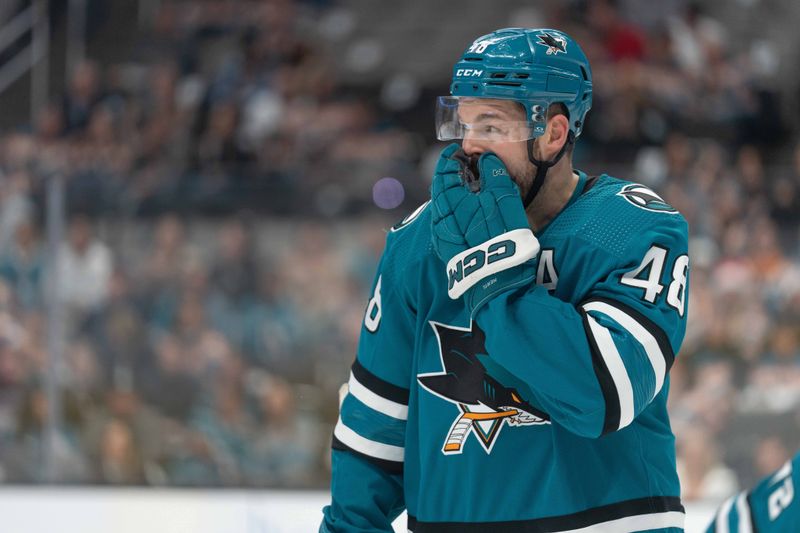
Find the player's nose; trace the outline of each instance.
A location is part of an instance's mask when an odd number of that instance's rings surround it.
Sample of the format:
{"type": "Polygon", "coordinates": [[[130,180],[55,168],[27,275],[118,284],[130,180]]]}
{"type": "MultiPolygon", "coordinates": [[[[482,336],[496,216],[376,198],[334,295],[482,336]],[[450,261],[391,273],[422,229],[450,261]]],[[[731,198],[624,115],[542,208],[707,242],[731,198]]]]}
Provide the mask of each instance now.
{"type": "Polygon", "coordinates": [[[462,141],[462,149],[468,156],[479,155],[485,152],[486,148],[483,143],[478,140],[473,139],[466,136],[462,141]]]}

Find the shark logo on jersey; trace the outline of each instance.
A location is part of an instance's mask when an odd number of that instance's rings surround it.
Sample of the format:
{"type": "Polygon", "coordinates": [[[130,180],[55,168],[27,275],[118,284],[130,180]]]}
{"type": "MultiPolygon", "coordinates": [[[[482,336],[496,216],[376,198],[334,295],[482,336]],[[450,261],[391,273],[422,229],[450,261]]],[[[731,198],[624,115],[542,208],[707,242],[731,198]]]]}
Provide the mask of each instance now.
{"type": "Polygon", "coordinates": [[[446,455],[462,453],[467,438],[471,432],[488,454],[496,441],[504,424],[512,426],[536,425],[549,423],[549,416],[536,408],[524,399],[527,386],[490,358],[485,347],[485,334],[474,321],[469,328],[460,328],[430,321],[438,340],[443,372],[418,374],[418,381],[427,391],[457,406],[459,411],[446,436],[442,451],[446,455]]]}
{"type": "Polygon", "coordinates": [[[547,32],[545,32],[535,35],[541,40],[535,44],[543,45],[547,47],[546,55],[557,55],[559,52],[566,53],[566,47],[567,43],[564,38],[556,34],[547,32]]]}
{"type": "Polygon", "coordinates": [[[617,194],[636,207],[650,211],[677,215],[678,211],[650,189],[640,184],[627,184],[617,194]]]}

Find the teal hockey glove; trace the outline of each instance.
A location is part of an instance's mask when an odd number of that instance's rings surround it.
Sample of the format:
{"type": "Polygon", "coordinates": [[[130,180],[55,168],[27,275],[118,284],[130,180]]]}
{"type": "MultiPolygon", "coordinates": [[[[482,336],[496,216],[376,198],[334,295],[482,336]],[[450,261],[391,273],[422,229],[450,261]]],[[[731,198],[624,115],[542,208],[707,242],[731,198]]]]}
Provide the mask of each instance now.
{"type": "Polygon", "coordinates": [[[480,306],[496,294],[529,283],[536,273],[531,260],[539,253],[539,243],[530,229],[517,186],[511,179],[504,164],[494,153],[486,152],[476,159],[468,157],[457,144],[452,144],[443,151],[438,162],[431,188],[432,200],[432,243],[435,253],[446,265],[448,280],[448,294],[453,300],[463,296],[473,316],[480,306]]]}

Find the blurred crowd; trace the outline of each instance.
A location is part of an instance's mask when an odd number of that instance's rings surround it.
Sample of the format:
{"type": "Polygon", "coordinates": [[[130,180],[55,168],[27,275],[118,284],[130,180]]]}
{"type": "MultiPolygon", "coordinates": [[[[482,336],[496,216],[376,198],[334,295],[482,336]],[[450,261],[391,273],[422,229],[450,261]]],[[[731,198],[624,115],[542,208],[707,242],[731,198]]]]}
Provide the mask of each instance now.
{"type": "Polygon", "coordinates": [[[42,459],[47,404],[45,378],[48,364],[59,367],[62,409],[56,449],[59,479],[66,482],[139,484],[309,487],[325,483],[331,417],[335,418],[337,390],[346,378],[363,310],[362,295],[368,290],[383,234],[373,232],[374,225],[344,224],[334,227],[238,217],[218,221],[186,220],[170,213],[135,229],[94,223],[83,213],[70,219],[66,241],[48,263],[41,231],[33,220],[19,221],[0,261],[0,474],[5,482],[45,481],[47,462],[42,459]],[[63,310],[68,341],[58,362],[48,359],[48,321],[54,309],[63,310]]]}
{"type": "MultiPolygon", "coordinates": [[[[442,79],[390,87],[348,82],[328,48],[347,37],[330,29],[358,17],[328,2],[165,2],[146,43],[157,59],[102,65],[86,61],[75,68],[63,97],[50,103],[29,127],[0,135],[0,481],[36,482],[46,480],[43,433],[47,413],[48,323],[61,310],[67,341],[57,362],[62,410],[55,445],[58,478],[63,482],[164,485],[324,487],[330,431],[337,415],[336,393],[354,356],[363,310],[387,227],[425,200],[432,162],[442,147],[432,140],[431,96],[446,93],[450,57],[442,57],[442,79]],[[58,250],[48,250],[42,224],[47,186],[52,179],[64,180],[69,217],[65,241],[58,250]],[[373,183],[389,175],[405,186],[402,208],[384,213],[373,204],[373,183]]],[[[689,220],[691,267],[688,334],[672,373],[670,403],[685,499],[720,498],[777,468],[800,444],[800,151],[797,125],[782,111],[798,96],[779,83],[780,43],[733,39],[729,28],[697,4],[664,2],[657,18],[638,11],[635,2],[566,2],[539,14],[519,3],[509,24],[537,21],[569,31],[588,53],[594,72],[594,105],[575,153],[575,165],[591,174],[607,172],[652,186],[689,220]]]]}
{"type": "Polygon", "coordinates": [[[317,213],[332,215],[351,212],[372,202],[371,187],[375,175],[407,179],[414,176],[412,134],[383,121],[378,109],[362,94],[365,90],[335,85],[334,65],[325,58],[321,43],[310,40],[304,32],[312,7],[287,1],[239,3],[219,2],[166,4],[160,12],[153,37],[147,44],[152,60],[142,64],[123,63],[101,66],[89,60],[79,64],[71,74],[63,96],[42,109],[29,129],[9,133],[3,140],[3,157],[8,177],[33,170],[32,193],[42,193],[46,176],[61,175],[66,179],[69,206],[94,214],[150,215],[170,211],[226,215],[247,207],[275,214],[317,213]]]}

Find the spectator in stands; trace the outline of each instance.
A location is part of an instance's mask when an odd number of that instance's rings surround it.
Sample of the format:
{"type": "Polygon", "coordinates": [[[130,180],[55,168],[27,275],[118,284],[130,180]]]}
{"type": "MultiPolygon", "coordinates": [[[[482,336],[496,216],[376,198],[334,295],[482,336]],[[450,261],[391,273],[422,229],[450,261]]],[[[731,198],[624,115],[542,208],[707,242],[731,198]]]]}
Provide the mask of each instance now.
{"type": "Polygon", "coordinates": [[[212,448],[208,440],[202,433],[190,430],[183,426],[177,426],[169,436],[170,444],[169,451],[164,460],[164,470],[169,484],[177,486],[193,486],[202,487],[222,485],[224,478],[220,471],[220,467],[214,460],[212,448]]]}
{"type": "Polygon", "coordinates": [[[247,315],[256,302],[259,272],[257,251],[251,230],[246,226],[246,221],[239,219],[233,219],[223,223],[218,234],[214,258],[210,271],[210,282],[211,292],[209,301],[210,313],[213,322],[238,349],[243,348],[247,325],[247,315]]]}
{"type": "Polygon", "coordinates": [[[152,358],[147,341],[146,326],[128,276],[120,270],[114,270],[109,281],[108,299],[98,308],[88,316],[83,326],[83,331],[90,336],[97,352],[98,376],[106,387],[111,386],[132,387],[134,382],[139,383],[143,380],[149,379],[147,375],[152,367],[152,358]]]}
{"type": "Polygon", "coordinates": [[[737,154],[737,159],[734,167],[737,171],[739,175],[737,181],[742,188],[743,193],[749,202],[763,202],[766,198],[766,189],[767,185],[764,173],[763,161],[760,153],[758,149],[751,145],[745,145],[740,148],[737,154]]]}
{"type": "Polygon", "coordinates": [[[160,412],[167,417],[173,418],[177,421],[186,422],[200,397],[202,383],[196,374],[189,366],[186,355],[182,351],[179,342],[171,335],[164,335],[157,342],[155,349],[155,365],[142,381],[140,385],[144,398],[160,412]]]}
{"type": "MultiPolygon", "coordinates": [[[[29,174],[21,170],[14,169],[10,175],[0,176],[0,250],[5,250],[14,239],[14,234],[18,225],[24,222],[32,220],[34,213],[34,205],[32,201],[32,180],[29,174]]],[[[6,143],[7,159],[21,159],[10,166],[26,165],[27,151],[35,148],[21,137],[16,139],[17,143],[11,140],[6,143]]]]}
{"type": "Polygon", "coordinates": [[[105,243],[95,237],[91,221],[86,215],[75,215],[70,222],[68,230],[68,239],[59,252],[59,273],[60,295],[66,304],[80,315],[97,309],[107,301],[110,281],[113,269],[113,259],[111,251],[105,243]]]}
{"type": "Polygon", "coordinates": [[[297,319],[298,313],[289,299],[282,296],[281,287],[283,280],[283,271],[271,265],[261,267],[255,302],[246,312],[243,328],[242,350],[244,355],[250,363],[266,369],[279,375],[289,375],[290,368],[298,366],[296,348],[302,335],[302,326],[297,319]]]}
{"type": "MultiPolygon", "coordinates": [[[[7,465],[8,481],[41,483],[46,481],[50,473],[46,469],[49,465],[42,461],[45,447],[45,424],[48,406],[44,389],[35,384],[26,389],[25,394],[19,406],[14,447],[10,454],[11,459],[7,465]]],[[[71,394],[63,393],[62,401],[61,425],[51,434],[54,440],[51,450],[55,453],[51,458],[54,472],[61,481],[76,483],[86,482],[90,477],[88,464],[82,444],[79,439],[82,422],[82,416],[71,394]]]]}
{"type": "Polygon", "coordinates": [[[219,232],[214,260],[211,269],[210,280],[212,288],[219,293],[233,306],[245,305],[252,299],[256,292],[258,273],[258,251],[251,231],[243,219],[232,219],[223,223],[219,232]]]}
{"type": "Polygon", "coordinates": [[[774,176],[769,190],[769,213],[771,218],[777,225],[779,232],[781,246],[791,254],[797,252],[800,239],[800,142],[796,142],[792,155],[789,171],[774,176]]]}
{"type": "Polygon", "coordinates": [[[700,76],[704,69],[708,67],[712,57],[716,56],[727,45],[727,36],[724,26],[717,20],[705,14],[699,2],[689,2],[680,16],[670,18],[668,26],[671,38],[673,56],[676,63],[685,73],[694,76],[700,76]]]}
{"type": "Polygon", "coordinates": [[[119,198],[126,187],[130,187],[129,181],[135,155],[131,143],[122,140],[122,109],[113,107],[109,102],[103,102],[93,108],[85,131],[71,144],[71,154],[76,170],[70,181],[68,192],[71,206],[95,212],[104,206],[113,207],[119,205],[119,198]]]}
{"type": "MultiPolygon", "coordinates": [[[[42,340],[36,337],[38,332],[35,328],[38,316],[34,312],[24,317],[19,315],[13,290],[0,278],[0,339],[11,344],[14,348],[21,349],[31,348],[36,342],[42,340]]],[[[42,361],[26,361],[31,368],[31,374],[41,370],[37,365],[42,361]]],[[[27,359],[34,359],[28,354],[27,359]]]]}
{"type": "Polygon", "coordinates": [[[760,438],[753,454],[753,462],[755,467],[756,473],[755,477],[760,478],[768,475],[784,464],[791,458],[791,453],[785,442],[779,437],[775,435],[766,435],[760,438]],[[776,467],[769,471],[772,466],[776,467]]]}
{"type": "Polygon", "coordinates": [[[15,293],[16,299],[22,309],[28,311],[41,310],[43,294],[44,268],[44,256],[37,229],[33,221],[29,219],[20,221],[15,228],[13,241],[0,252],[0,275],[15,293]]]}
{"type": "Polygon", "coordinates": [[[148,255],[145,259],[140,276],[142,283],[142,289],[148,297],[152,296],[163,290],[179,284],[181,277],[181,268],[189,253],[189,244],[186,239],[186,229],[182,220],[175,213],[167,213],[158,219],[152,239],[147,240],[152,243],[148,255]]]}
{"type": "Polygon", "coordinates": [[[23,397],[23,388],[28,379],[26,366],[22,354],[5,339],[0,338],[0,464],[5,464],[4,453],[7,449],[16,431],[16,423],[17,409],[23,397]]]}
{"type": "Polygon", "coordinates": [[[747,377],[748,386],[747,391],[752,402],[757,402],[758,406],[767,411],[774,412],[790,412],[797,409],[800,404],[800,342],[797,324],[793,322],[778,322],[770,330],[763,355],[751,367],[747,377]]]}
{"type": "Polygon", "coordinates": [[[620,14],[616,6],[616,2],[612,0],[599,0],[587,3],[587,8],[586,20],[601,38],[605,52],[612,61],[617,62],[628,60],[639,61],[645,58],[645,37],[641,29],[625,21],[620,14]]]}
{"type": "Polygon", "coordinates": [[[69,85],[63,101],[63,110],[67,134],[82,131],[87,127],[94,108],[101,100],[100,72],[96,64],[88,61],[79,64],[71,75],[69,85]]]}
{"type": "Polygon", "coordinates": [[[720,452],[710,433],[699,427],[693,428],[684,428],[677,437],[677,447],[680,459],[678,463],[678,470],[681,486],[681,496],[683,500],[688,502],[700,499],[709,499],[720,500],[735,492],[738,486],[734,472],[721,461],[720,452]]]}
{"type": "Polygon", "coordinates": [[[320,457],[320,429],[309,416],[307,410],[298,408],[296,394],[289,383],[277,377],[269,377],[263,380],[258,390],[258,428],[250,443],[246,472],[248,484],[256,486],[280,486],[297,487],[308,486],[314,479],[320,457]]]}
{"type": "Polygon", "coordinates": [[[190,426],[204,436],[209,445],[212,458],[218,466],[222,482],[226,485],[237,485],[242,484],[246,469],[244,459],[250,444],[250,435],[252,424],[245,405],[241,386],[220,383],[216,387],[209,400],[198,405],[191,418],[190,426]]]}
{"type": "Polygon", "coordinates": [[[63,377],[64,385],[76,395],[76,401],[87,403],[103,390],[104,383],[101,378],[100,366],[93,345],[89,339],[83,339],[79,338],[69,344],[66,351],[64,359],[65,371],[63,377]]]}
{"type": "Polygon", "coordinates": [[[63,170],[67,162],[68,148],[63,138],[65,130],[65,118],[61,106],[54,102],[50,102],[37,114],[34,126],[34,137],[37,149],[37,157],[39,166],[49,172],[56,170],[63,170]]]}
{"type": "Polygon", "coordinates": [[[800,179],[789,176],[777,176],[773,182],[769,190],[770,217],[778,226],[781,248],[791,251],[796,251],[798,242],[798,228],[800,224],[800,179]]]}
{"type": "MultiPolygon", "coordinates": [[[[240,119],[240,111],[232,101],[221,101],[214,104],[210,110],[207,125],[197,141],[192,163],[196,173],[196,179],[192,180],[192,186],[186,193],[192,192],[199,205],[228,208],[232,205],[230,197],[224,196],[239,192],[236,186],[251,179],[251,164],[255,162],[255,157],[248,147],[243,145],[237,135],[240,119]]],[[[242,199],[241,195],[233,199],[242,199]]]]}
{"type": "Polygon", "coordinates": [[[95,481],[100,483],[118,485],[142,485],[145,481],[144,467],[141,460],[131,427],[123,421],[116,419],[110,419],[102,430],[101,443],[99,460],[96,466],[95,481]]]}
{"type": "MultiPolygon", "coordinates": [[[[102,473],[102,463],[111,451],[114,456],[113,462],[117,462],[121,456],[116,453],[121,450],[115,445],[129,438],[117,430],[123,429],[131,431],[130,439],[135,449],[136,463],[141,464],[148,483],[156,484],[165,482],[165,474],[157,467],[158,463],[166,455],[171,432],[180,432],[180,426],[141,400],[136,391],[120,386],[106,388],[99,394],[94,395],[94,401],[83,406],[84,417],[85,421],[83,435],[84,446],[92,461],[95,475],[102,473]],[[126,427],[109,429],[116,421],[126,427]],[[109,437],[108,431],[112,431],[117,434],[109,437]],[[107,449],[110,443],[113,449],[107,449]],[[120,435],[126,438],[119,439],[120,435]],[[110,437],[112,442],[107,442],[110,437]]],[[[182,391],[177,390],[172,393],[179,395],[182,391]]]]}
{"type": "Polygon", "coordinates": [[[229,358],[233,356],[232,348],[226,338],[218,331],[213,328],[207,321],[202,299],[197,294],[189,293],[184,295],[180,303],[173,331],[183,361],[187,370],[198,378],[211,375],[225,364],[229,358]]]}

